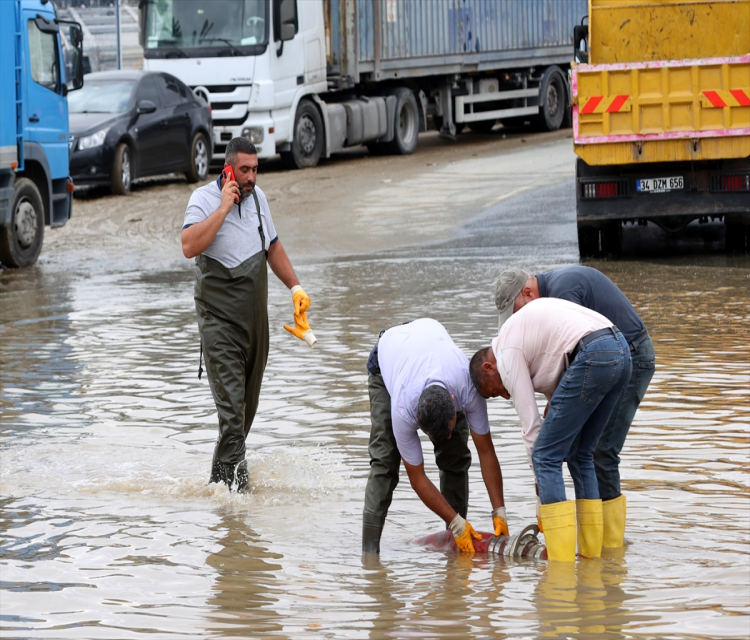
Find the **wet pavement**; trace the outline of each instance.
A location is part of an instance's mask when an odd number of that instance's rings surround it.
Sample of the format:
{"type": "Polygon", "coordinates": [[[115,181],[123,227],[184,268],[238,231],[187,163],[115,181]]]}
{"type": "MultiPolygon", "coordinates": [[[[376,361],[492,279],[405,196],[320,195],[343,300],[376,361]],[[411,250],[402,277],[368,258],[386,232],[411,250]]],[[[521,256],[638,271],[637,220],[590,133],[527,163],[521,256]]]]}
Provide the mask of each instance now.
{"type": "MultiPolygon", "coordinates": [[[[750,426],[750,260],[723,255],[721,227],[692,228],[677,242],[652,228],[626,229],[624,259],[589,262],[621,286],[648,325],[656,348],[657,370],[622,454],[623,489],[628,499],[627,548],[566,568],[534,562],[504,562],[419,549],[409,541],[442,528],[402,478],[387,520],[380,559],[364,562],[360,553],[361,508],[368,463],[369,416],[364,363],[380,328],[425,315],[441,321],[467,355],[489,342],[497,323],[490,289],[497,273],[511,264],[541,270],[578,262],[569,140],[535,147],[458,154],[441,169],[424,156],[420,172],[383,178],[331,205],[352,213],[342,224],[360,234],[359,251],[348,234],[310,237],[292,230],[287,247],[313,303],[309,319],[319,341],[314,351],[282,330],[291,317],[289,294],[272,276],[269,294],[271,352],[256,420],[248,440],[251,493],[239,497],[207,483],[217,419],[206,380],[197,379],[198,339],[192,297],[192,266],[178,254],[179,216],[153,214],[145,202],[161,207],[161,187],[141,190],[117,219],[100,212],[120,204],[102,195],[76,203],[89,220],[46,244],[40,264],[24,271],[0,271],[0,574],[0,636],[9,638],[262,637],[380,638],[385,637],[745,638],[750,627],[750,562],[748,554],[750,426]],[[435,192],[447,188],[450,202],[435,192]]],[[[534,521],[533,484],[513,407],[500,399],[489,402],[492,433],[502,467],[511,533],[534,521]]],[[[477,467],[472,468],[469,519],[478,530],[491,528],[489,502],[477,467]]],[[[176,212],[192,187],[168,182],[163,191],[176,212]]],[[[301,214],[281,208],[275,226],[281,231],[301,214]]],[[[355,159],[370,175],[382,169],[382,159],[355,159]]],[[[319,169],[334,176],[353,169],[333,163],[319,169]]],[[[312,211],[306,220],[313,229],[330,213],[312,211]]],[[[434,460],[426,456],[427,473],[436,479],[434,460]]],[[[268,185],[284,182],[284,175],[270,173],[268,185]]],[[[287,177],[293,190],[303,172],[287,177]]]]}

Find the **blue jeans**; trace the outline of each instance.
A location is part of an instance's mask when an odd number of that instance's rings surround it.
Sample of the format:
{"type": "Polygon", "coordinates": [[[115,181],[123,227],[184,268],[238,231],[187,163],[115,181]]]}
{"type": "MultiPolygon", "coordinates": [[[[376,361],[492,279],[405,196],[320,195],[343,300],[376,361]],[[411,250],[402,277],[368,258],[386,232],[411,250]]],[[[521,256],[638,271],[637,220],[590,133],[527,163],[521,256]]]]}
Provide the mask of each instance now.
{"type": "Polygon", "coordinates": [[[596,499],[600,498],[593,458],[598,442],[631,372],[631,358],[629,346],[619,330],[616,336],[609,334],[595,338],[579,352],[564,374],[550,402],[550,408],[543,423],[532,454],[532,460],[542,505],[565,501],[566,497],[562,471],[562,461],[567,458],[568,468],[573,479],[577,499],[596,499]]]}
{"type": "Polygon", "coordinates": [[[655,355],[651,338],[647,338],[631,351],[632,371],[629,379],[615,407],[600,439],[594,454],[594,462],[601,500],[613,500],[621,495],[619,469],[620,453],[637,409],[646,392],[655,370],[655,355]]]}

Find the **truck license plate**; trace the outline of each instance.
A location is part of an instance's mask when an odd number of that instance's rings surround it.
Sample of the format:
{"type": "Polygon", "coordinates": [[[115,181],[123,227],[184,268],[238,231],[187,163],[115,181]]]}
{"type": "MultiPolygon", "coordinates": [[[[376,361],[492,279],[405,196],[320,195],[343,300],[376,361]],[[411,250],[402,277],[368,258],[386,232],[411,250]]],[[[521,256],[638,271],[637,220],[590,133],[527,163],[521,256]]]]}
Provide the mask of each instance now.
{"type": "Polygon", "coordinates": [[[680,190],[684,189],[684,184],[682,175],[681,176],[673,177],[646,179],[640,179],[636,181],[636,187],[638,192],[649,193],[661,193],[668,192],[672,190],[680,190]]]}

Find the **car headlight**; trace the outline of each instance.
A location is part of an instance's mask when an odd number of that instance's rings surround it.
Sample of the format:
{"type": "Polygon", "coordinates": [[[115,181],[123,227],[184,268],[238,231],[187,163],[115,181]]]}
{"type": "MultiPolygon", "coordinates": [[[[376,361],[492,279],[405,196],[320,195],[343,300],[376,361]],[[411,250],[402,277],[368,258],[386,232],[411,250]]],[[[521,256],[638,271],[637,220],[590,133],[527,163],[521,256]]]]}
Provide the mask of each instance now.
{"type": "Polygon", "coordinates": [[[245,127],[242,132],[242,137],[243,137],[249,140],[254,144],[257,144],[262,142],[264,138],[264,127],[245,127]]]}
{"type": "Polygon", "coordinates": [[[78,149],[83,150],[97,147],[102,145],[110,128],[106,128],[88,136],[81,137],[78,142],[78,149]]]}

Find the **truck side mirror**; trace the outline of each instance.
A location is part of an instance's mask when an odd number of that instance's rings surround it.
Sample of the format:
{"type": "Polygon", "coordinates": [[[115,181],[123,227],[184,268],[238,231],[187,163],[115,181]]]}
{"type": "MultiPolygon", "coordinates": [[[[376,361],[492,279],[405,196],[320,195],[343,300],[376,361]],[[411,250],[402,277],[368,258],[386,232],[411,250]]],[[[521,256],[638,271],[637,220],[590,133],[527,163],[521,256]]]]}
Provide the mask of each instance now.
{"type": "Polygon", "coordinates": [[[70,57],[70,63],[71,76],[66,83],[68,91],[80,89],[84,83],[83,31],[80,23],[74,21],[58,20],[58,24],[66,24],[70,25],[68,33],[68,41],[72,50],[70,57]]]}
{"type": "Polygon", "coordinates": [[[274,41],[281,41],[281,46],[277,50],[277,57],[281,56],[283,52],[283,43],[294,38],[298,30],[298,20],[296,0],[274,0],[273,5],[273,15],[274,41]]]}
{"type": "Polygon", "coordinates": [[[589,59],[588,42],[588,25],[578,25],[574,27],[573,37],[574,43],[574,59],[576,63],[588,63],[589,59]]]}
{"type": "Polygon", "coordinates": [[[280,40],[285,41],[291,40],[295,37],[296,32],[294,24],[286,23],[281,25],[281,29],[280,40]]]}

